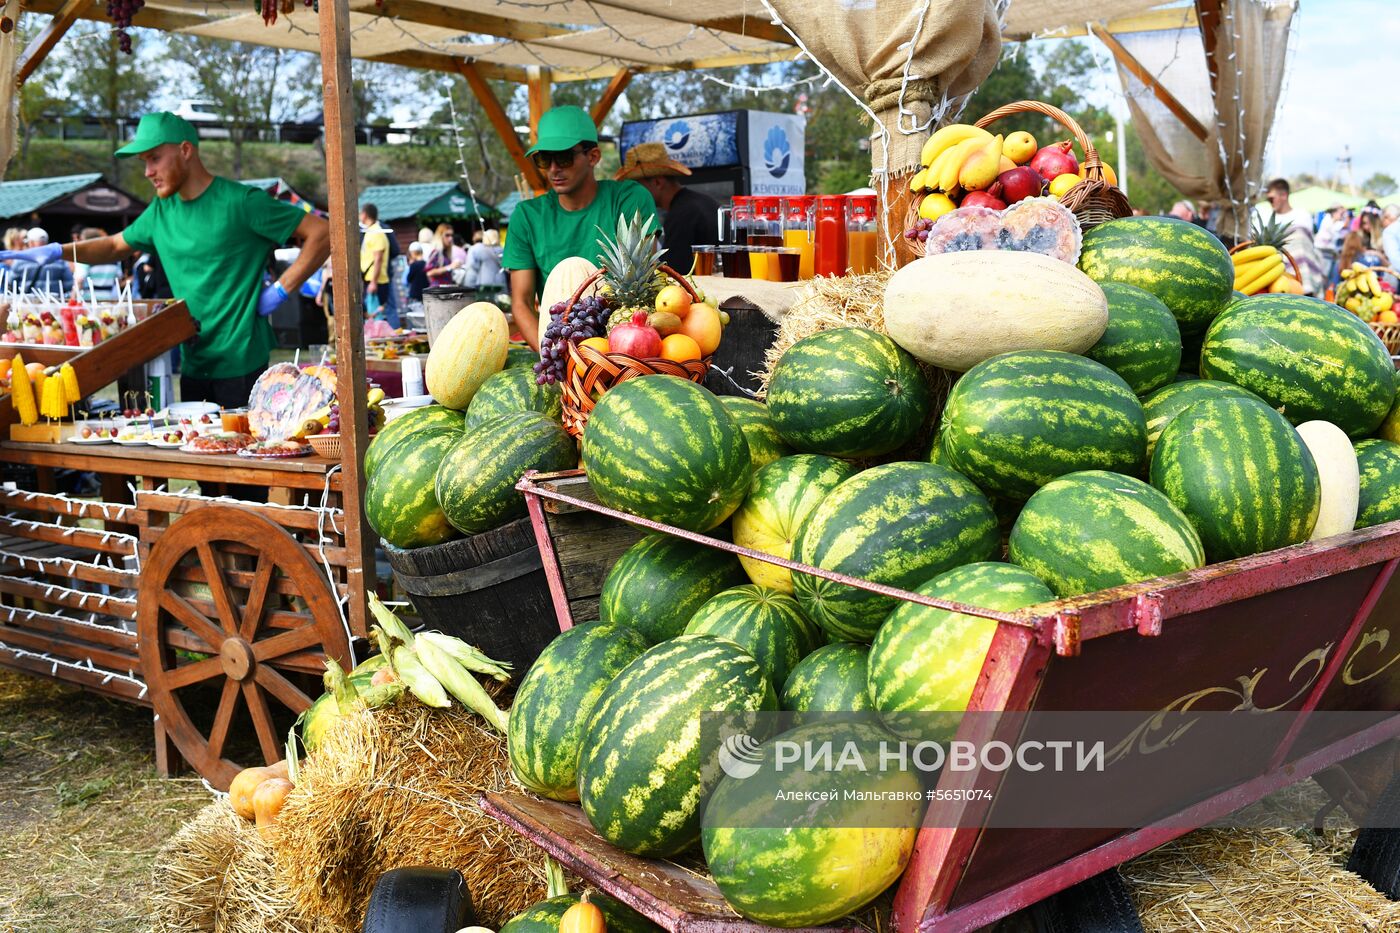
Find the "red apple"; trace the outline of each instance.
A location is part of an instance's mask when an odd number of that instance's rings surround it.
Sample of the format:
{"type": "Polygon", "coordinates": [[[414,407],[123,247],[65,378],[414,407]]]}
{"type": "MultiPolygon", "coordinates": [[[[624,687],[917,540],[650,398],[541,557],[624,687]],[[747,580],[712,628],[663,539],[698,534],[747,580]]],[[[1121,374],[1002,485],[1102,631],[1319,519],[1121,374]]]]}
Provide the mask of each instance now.
{"type": "Polygon", "coordinates": [[[1019,166],[1000,175],[998,179],[1003,188],[1005,200],[1009,203],[1015,203],[1027,198],[1039,196],[1044,188],[1044,179],[1033,169],[1028,166],[1019,166]]]}
{"type": "Polygon", "coordinates": [[[961,201],[961,207],[982,207],[997,210],[1004,210],[1007,206],[1006,202],[986,191],[971,191],[961,201]]]}
{"type": "Polygon", "coordinates": [[[1079,164],[1073,153],[1073,144],[1069,141],[1063,141],[1041,148],[1030,161],[1029,167],[1033,169],[1044,179],[1052,179],[1064,174],[1078,174],[1079,164]]]}

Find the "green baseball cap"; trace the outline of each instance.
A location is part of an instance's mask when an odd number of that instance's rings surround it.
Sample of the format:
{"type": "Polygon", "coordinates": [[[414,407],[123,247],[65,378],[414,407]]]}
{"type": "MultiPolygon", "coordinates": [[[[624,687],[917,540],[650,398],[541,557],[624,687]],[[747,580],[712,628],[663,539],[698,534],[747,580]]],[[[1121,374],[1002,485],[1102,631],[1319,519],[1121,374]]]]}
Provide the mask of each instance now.
{"type": "Polygon", "coordinates": [[[115,156],[123,158],[147,152],[163,144],[178,144],[184,142],[189,142],[197,147],[199,140],[196,128],[189,122],[171,112],[161,111],[144,115],[139,122],[135,137],[127,144],[116,151],[115,156]]]}
{"type": "Polygon", "coordinates": [[[598,143],[597,128],[589,114],[578,106],[560,106],[545,112],[540,118],[537,130],[537,142],[525,154],[530,155],[538,151],[562,151],[571,149],[581,142],[598,143]]]}

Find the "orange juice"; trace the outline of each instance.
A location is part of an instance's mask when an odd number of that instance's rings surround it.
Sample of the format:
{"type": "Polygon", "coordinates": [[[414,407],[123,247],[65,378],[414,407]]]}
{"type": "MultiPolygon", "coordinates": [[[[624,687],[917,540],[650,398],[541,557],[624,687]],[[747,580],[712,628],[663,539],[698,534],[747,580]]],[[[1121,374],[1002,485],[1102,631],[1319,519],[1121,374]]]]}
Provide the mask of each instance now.
{"type": "Polygon", "coordinates": [[[872,230],[849,230],[847,236],[847,246],[849,269],[852,273],[867,273],[877,270],[877,233],[872,230]]]}
{"type": "Polygon", "coordinates": [[[813,278],[814,250],[814,244],[811,239],[809,231],[805,229],[792,229],[784,231],[784,246],[800,249],[799,279],[804,280],[813,278]]]}
{"type": "Polygon", "coordinates": [[[750,252],[749,257],[749,261],[751,273],[750,277],[754,279],[767,279],[768,258],[766,254],[756,249],[750,252]]]}

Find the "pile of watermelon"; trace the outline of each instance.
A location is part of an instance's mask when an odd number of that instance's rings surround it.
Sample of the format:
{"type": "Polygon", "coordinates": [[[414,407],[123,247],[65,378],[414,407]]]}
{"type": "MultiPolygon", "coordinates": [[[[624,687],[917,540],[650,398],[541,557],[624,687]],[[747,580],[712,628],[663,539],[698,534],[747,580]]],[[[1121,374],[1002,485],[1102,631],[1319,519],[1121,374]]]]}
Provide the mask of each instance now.
{"type": "Polygon", "coordinates": [[[529,362],[507,357],[507,367],[487,377],[461,412],[438,404],[415,409],[389,422],[374,438],[365,456],[365,518],[384,542],[399,548],[416,548],[439,544],[461,535],[479,534],[525,516],[525,502],[514,486],[524,471],[573,469],[578,463],[577,447],[562,426],[562,397],[558,386],[536,386],[529,362]]]}

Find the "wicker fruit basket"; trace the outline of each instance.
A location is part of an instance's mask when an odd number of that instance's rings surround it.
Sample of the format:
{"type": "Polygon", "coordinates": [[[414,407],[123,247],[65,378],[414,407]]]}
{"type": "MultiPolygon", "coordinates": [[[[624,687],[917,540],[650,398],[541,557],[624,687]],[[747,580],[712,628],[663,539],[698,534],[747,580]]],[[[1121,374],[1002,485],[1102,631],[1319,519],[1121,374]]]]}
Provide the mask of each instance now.
{"type": "MultiPolygon", "coordinates": [[[[565,378],[562,384],[563,425],[573,437],[581,437],[591,412],[606,391],[622,381],[643,376],[662,374],[676,376],[697,383],[702,382],[708,370],[711,357],[693,361],[680,362],[659,358],[640,359],[623,353],[602,353],[595,349],[570,342],[565,378]]],[[[606,269],[600,269],[578,286],[562,315],[565,320],[582,296],[606,273],[606,269]]],[[[687,291],[693,301],[700,301],[700,295],[688,279],[664,263],[659,269],[687,291]]]]}

